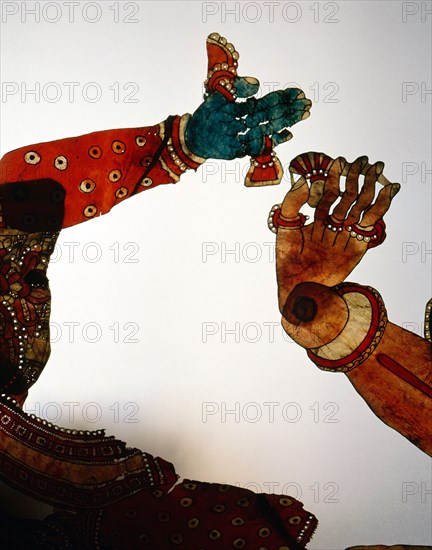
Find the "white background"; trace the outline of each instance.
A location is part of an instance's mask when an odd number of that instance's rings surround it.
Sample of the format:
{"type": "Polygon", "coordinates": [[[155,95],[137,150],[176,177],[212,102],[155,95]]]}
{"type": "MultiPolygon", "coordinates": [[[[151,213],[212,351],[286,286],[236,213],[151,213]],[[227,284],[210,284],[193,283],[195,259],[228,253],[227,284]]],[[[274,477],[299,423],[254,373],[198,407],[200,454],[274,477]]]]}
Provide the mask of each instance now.
{"type": "MultiPolygon", "coordinates": [[[[293,494],[317,515],[320,523],[310,549],[337,549],[356,544],[431,544],[431,462],[427,456],[375,417],[344,375],[322,373],[310,363],[303,350],[283,337],[276,300],[275,264],[271,252],[274,238],[265,225],[270,206],[282,199],[290,184],[286,178],[279,188],[246,189],[242,181],[247,159],[230,163],[210,161],[196,172],[188,172],[177,186],[160,187],[118,206],[107,216],[63,231],[49,273],[53,298],[53,347],[48,365],[28,398],[27,409],[65,426],[90,429],[102,428],[133,445],[173,462],[181,476],[240,485],[253,490],[293,494]],[[136,343],[126,341],[134,326],[136,343]],[[79,323],[70,338],[69,323],[79,323]],[[202,338],[206,327],[216,333],[202,338]]],[[[386,218],[388,237],[384,245],[368,253],[349,279],[376,287],[383,295],[391,320],[420,334],[425,303],[430,298],[431,200],[431,139],[431,89],[430,2],[122,2],[25,2],[2,2],[1,76],[3,89],[1,108],[1,153],[29,144],[105,129],[151,125],[175,113],[193,112],[200,103],[206,70],[205,38],[215,30],[233,42],[240,54],[240,74],[259,77],[264,92],[296,82],[314,102],[311,117],[293,128],[294,139],[277,150],[284,165],[301,152],[315,150],[353,160],[360,155],[386,162],[385,175],[403,186],[386,218]],[[77,82],[73,98],[66,82],[77,82]]],[[[19,497],[2,485],[2,499],[16,514],[42,516],[50,509],[19,497]]]]}

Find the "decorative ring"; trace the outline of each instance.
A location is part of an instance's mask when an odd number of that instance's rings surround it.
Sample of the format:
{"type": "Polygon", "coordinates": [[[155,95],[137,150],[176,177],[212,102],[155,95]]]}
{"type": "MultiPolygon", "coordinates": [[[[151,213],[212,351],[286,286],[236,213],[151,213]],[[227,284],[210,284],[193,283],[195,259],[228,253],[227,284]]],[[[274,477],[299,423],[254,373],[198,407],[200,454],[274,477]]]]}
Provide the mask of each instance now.
{"type": "Polygon", "coordinates": [[[289,221],[281,216],[281,204],[275,204],[272,208],[269,214],[268,219],[268,226],[271,231],[276,234],[280,226],[286,229],[300,229],[304,226],[306,222],[309,217],[299,212],[298,216],[289,221]]]}
{"type": "Polygon", "coordinates": [[[329,229],[334,232],[341,232],[343,231],[344,223],[342,222],[339,223],[334,221],[330,214],[324,221],[324,225],[329,229]]]}
{"type": "Polygon", "coordinates": [[[352,225],[348,225],[345,227],[346,231],[350,232],[350,236],[364,242],[368,244],[368,248],[372,248],[382,244],[386,237],[385,224],[383,220],[379,219],[374,225],[373,230],[366,230],[362,228],[357,224],[352,225]]]}

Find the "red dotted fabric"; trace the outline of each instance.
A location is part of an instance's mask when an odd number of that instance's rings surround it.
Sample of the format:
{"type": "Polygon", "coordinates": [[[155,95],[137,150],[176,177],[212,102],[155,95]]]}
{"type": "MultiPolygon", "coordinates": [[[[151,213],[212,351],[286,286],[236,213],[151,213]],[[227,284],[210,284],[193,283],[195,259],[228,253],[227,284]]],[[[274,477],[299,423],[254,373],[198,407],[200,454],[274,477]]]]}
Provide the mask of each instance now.
{"type": "MultiPolygon", "coordinates": [[[[165,147],[153,162],[154,157],[163,144],[165,128],[165,123],[149,127],[100,131],[77,137],[63,139],[20,148],[6,154],[2,159],[0,165],[0,194],[1,184],[22,182],[49,181],[58,182],[65,192],[63,221],[57,229],[82,222],[108,212],[112,207],[133,194],[160,184],[175,183],[182,172],[173,162],[165,147]]],[[[59,192],[57,188],[44,201],[59,201],[59,192]]],[[[25,229],[29,232],[35,232],[27,215],[29,221],[25,229]]]]}
{"type": "Polygon", "coordinates": [[[102,510],[100,525],[101,546],[106,545],[111,548],[127,549],[150,548],[154,550],[177,548],[192,550],[230,549],[265,550],[293,550],[304,547],[311,537],[317,525],[316,517],[303,509],[303,504],[289,496],[256,494],[248,490],[237,487],[186,480],[167,493],[160,489],[156,489],[151,492],[142,492],[127,500],[120,512],[118,505],[102,510]]]}

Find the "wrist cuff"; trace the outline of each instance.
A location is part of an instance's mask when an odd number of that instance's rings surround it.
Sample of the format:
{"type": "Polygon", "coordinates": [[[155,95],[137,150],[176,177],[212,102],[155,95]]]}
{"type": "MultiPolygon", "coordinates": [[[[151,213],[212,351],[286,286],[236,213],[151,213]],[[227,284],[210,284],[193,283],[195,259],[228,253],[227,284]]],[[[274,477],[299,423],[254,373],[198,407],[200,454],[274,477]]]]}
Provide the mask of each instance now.
{"type": "Polygon", "coordinates": [[[387,321],[387,313],[381,296],[375,289],[353,283],[345,283],[335,288],[336,292],[345,300],[349,309],[349,319],[342,332],[331,342],[319,348],[307,350],[308,357],[322,370],[337,372],[348,372],[363,363],[373,352],[379,343],[386,327],[387,321]]]}
{"type": "Polygon", "coordinates": [[[188,169],[196,170],[206,159],[193,154],[187,147],[185,137],[185,130],[191,115],[189,114],[184,114],[186,115],[174,117],[173,121],[171,137],[168,139],[167,146],[171,162],[180,173],[184,172],[188,169]]]}

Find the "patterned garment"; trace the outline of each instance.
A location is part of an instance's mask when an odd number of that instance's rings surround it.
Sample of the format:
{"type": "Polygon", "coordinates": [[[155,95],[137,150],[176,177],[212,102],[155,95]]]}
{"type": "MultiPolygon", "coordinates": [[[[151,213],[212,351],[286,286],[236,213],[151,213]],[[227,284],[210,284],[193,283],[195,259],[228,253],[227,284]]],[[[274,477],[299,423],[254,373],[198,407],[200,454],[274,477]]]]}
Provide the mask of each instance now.
{"type": "Polygon", "coordinates": [[[49,357],[49,319],[51,298],[46,270],[60,230],[108,212],[114,205],[139,192],[165,183],[176,183],[185,170],[197,168],[204,160],[188,151],[184,139],[184,128],[189,115],[171,117],[152,127],[98,132],[79,137],[24,147],[6,154],[0,165],[0,391],[0,478],[8,484],[62,511],[41,522],[0,518],[0,547],[82,550],[122,550],[183,548],[189,550],[219,549],[303,549],[316,527],[317,520],[294,499],[284,495],[257,495],[242,488],[192,481],[178,483],[178,477],[170,463],[135,449],[128,449],[124,443],[100,432],[78,432],[62,429],[23,412],[21,408],[30,387],[37,380],[49,357]]]}
{"type": "Polygon", "coordinates": [[[162,123],[149,127],[100,131],[81,136],[23,147],[8,153],[2,158],[0,168],[0,201],[3,212],[0,227],[7,227],[30,233],[57,230],[74,225],[110,211],[113,206],[138,192],[167,183],[175,183],[188,168],[196,169],[205,160],[192,154],[185,145],[184,129],[190,115],[172,116],[162,123]]]}
{"type": "Polygon", "coordinates": [[[184,131],[189,115],[172,116],[158,125],[142,128],[102,131],[78,137],[23,147],[6,154],[0,163],[0,392],[18,397],[25,393],[38,378],[48,359],[50,351],[49,338],[50,293],[46,270],[60,230],[110,211],[112,207],[138,192],[168,183],[176,183],[188,168],[196,169],[204,160],[192,154],[185,145],[184,131]]]}
{"type": "MultiPolygon", "coordinates": [[[[219,549],[294,550],[305,547],[317,525],[317,519],[304,509],[302,504],[290,496],[257,494],[238,487],[187,480],[179,482],[173,466],[168,462],[137,450],[128,448],[123,442],[106,436],[103,431],[83,432],[62,429],[23,412],[16,402],[3,395],[0,399],[0,423],[2,434],[0,441],[0,478],[10,485],[44,502],[66,511],[49,516],[42,522],[26,522],[30,529],[25,536],[29,545],[21,548],[36,548],[80,550],[134,550],[141,547],[156,550],[179,548],[191,550],[219,549]]],[[[20,541],[20,529],[16,529],[17,521],[3,518],[0,540],[4,544],[11,536],[20,541]]]]}

